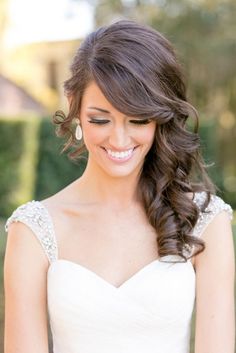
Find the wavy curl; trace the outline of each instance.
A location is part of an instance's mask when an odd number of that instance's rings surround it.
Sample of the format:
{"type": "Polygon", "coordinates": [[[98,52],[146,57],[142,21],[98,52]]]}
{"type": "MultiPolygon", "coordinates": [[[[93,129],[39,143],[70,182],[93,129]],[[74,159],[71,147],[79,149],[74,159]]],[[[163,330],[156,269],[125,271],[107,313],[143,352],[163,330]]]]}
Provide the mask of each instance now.
{"type": "Polygon", "coordinates": [[[185,85],[180,65],[177,60],[175,52],[169,41],[161,34],[150,27],[126,20],[121,20],[111,25],[102,27],[88,35],[79,48],[74,57],[70,67],[71,77],[63,83],[66,96],[71,98],[69,112],[67,116],[60,110],[55,113],[53,120],[57,127],[57,136],[69,137],[63,148],[63,152],[72,147],[74,149],[68,153],[70,158],[76,159],[86,151],[86,147],[83,143],[78,146],[74,133],[74,121],[79,115],[82,96],[86,88],[91,81],[95,81],[105,96],[116,109],[125,114],[132,117],[142,117],[156,120],[156,130],[153,144],[145,158],[140,174],[137,192],[139,199],[142,203],[149,221],[156,231],[159,256],[178,255],[186,261],[190,257],[203,251],[205,247],[203,240],[193,236],[192,231],[197,221],[200,211],[188,194],[204,190],[208,195],[201,211],[207,207],[210,199],[210,194],[215,194],[215,187],[207,174],[205,165],[200,152],[200,139],[198,133],[198,114],[195,108],[187,102],[185,85]],[[190,117],[196,120],[193,132],[187,128],[187,121],[190,117]],[[193,248],[194,252],[186,251],[193,248]]]}

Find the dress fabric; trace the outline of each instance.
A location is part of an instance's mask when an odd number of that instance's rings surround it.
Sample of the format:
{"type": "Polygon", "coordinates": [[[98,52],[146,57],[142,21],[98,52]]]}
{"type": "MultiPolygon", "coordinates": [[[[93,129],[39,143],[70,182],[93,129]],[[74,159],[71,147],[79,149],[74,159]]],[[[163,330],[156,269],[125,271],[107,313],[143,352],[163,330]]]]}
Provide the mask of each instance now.
{"type": "MultiPolygon", "coordinates": [[[[169,255],[153,261],[144,267],[118,287],[111,284],[94,272],[81,265],[68,260],[58,258],[58,249],[52,219],[46,207],[39,201],[32,200],[18,207],[7,220],[5,227],[6,231],[12,222],[19,221],[27,225],[38,239],[49,262],[47,277],[47,288],[48,310],[53,342],[53,353],[60,353],[189,353],[190,345],[191,321],[195,298],[195,272],[191,261],[184,262],[177,256],[169,255]],[[172,262],[177,260],[182,262],[172,262]]],[[[198,221],[192,233],[195,236],[200,236],[206,227],[219,212],[226,211],[232,220],[232,208],[217,196],[211,194],[211,200],[205,212],[200,212],[198,221]]],[[[194,201],[200,209],[207,195],[203,192],[199,192],[194,194],[194,201]]]]}

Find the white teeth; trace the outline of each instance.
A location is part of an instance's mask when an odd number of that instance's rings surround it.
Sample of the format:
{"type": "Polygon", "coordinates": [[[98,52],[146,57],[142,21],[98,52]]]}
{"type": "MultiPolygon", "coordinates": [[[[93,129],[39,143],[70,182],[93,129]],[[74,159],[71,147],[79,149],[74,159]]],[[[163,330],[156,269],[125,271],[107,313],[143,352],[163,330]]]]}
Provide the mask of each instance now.
{"type": "Polygon", "coordinates": [[[132,154],[133,150],[133,148],[126,151],[118,152],[113,152],[112,150],[108,149],[107,151],[108,155],[113,156],[111,157],[122,159],[122,158],[126,158],[132,154]]]}

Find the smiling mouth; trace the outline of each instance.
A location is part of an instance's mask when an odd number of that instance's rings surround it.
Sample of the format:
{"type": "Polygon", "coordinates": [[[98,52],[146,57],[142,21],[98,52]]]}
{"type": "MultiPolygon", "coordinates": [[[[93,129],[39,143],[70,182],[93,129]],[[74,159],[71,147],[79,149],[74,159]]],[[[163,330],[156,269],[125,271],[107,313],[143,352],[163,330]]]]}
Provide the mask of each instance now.
{"type": "Polygon", "coordinates": [[[102,147],[106,152],[109,158],[113,159],[114,160],[127,160],[132,156],[134,151],[138,146],[136,146],[134,147],[124,151],[119,152],[115,152],[109,149],[102,147]]]}

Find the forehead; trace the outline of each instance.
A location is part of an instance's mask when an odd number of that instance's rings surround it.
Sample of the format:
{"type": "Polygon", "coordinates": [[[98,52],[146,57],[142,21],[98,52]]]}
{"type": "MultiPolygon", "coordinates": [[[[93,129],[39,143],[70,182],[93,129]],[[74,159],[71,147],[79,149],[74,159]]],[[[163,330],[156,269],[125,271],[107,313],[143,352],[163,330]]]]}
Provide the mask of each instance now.
{"type": "Polygon", "coordinates": [[[90,106],[105,107],[106,107],[107,110],[116,110],[106,98],[98,86],[93,80],[86,88],[83,95],[81,103],[81,108],[84,109],[90,106]]]}

